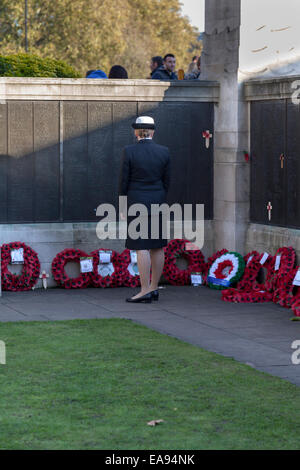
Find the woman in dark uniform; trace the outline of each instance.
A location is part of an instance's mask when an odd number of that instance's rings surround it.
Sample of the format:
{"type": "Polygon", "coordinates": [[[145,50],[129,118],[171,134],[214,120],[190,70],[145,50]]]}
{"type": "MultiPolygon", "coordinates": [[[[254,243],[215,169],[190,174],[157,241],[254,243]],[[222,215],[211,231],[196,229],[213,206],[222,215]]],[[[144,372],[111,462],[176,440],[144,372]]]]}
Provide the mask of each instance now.
{"type": "MultiPolygon", "coordinates": [[[[138,267],[141,283],[141,291],[133,297],[125,299],[129,302],[149,302],[153,299],[158,300],[158,285],[164,266],[164,247],[168,242],[167,238],[164,238],[163,225],[166,229],[166,221],[161,212],[151,212],[151,204],[160,204],[165,203],[170,181],[170,157],[168,148],[157,144],[152,139],[155,128],[154,119],[148,116],[141,116],[132,124],[138,143],[125,147],[122,160],[119,184],[119,195],[127,196],[128,210],[132,204],[139,203],[145,205],[147,216],[131,215],[127,216],[127,238],[124,246],[131,250],[136,250],[138,267]],[[136,217],[140,220],[143,226],[136,230],[142,234],[139,238],[135,239],[130,236],[129,226],[136,217]],[[157,233],[151,239],[151,222],[157,226],[157,233]],[[144,239],[142,233],[144,228],[149,237],[144,239]],[[150,283],[150,267],[152,269],[150,283]]],[[[125,218],[121,208],[121,218],[125,218]]]]}

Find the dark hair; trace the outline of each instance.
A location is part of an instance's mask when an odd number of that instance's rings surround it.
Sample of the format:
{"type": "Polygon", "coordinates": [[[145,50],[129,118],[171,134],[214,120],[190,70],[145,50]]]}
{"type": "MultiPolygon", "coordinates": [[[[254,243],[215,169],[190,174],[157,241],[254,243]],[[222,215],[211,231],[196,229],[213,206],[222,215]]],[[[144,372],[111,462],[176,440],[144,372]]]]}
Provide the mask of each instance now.
{"type": "Polygon", "coordinates": [[[197,61],[199,56],[195,55],[197,56],[193,56],[192,61],[196,60],[197,58],[197,61]]]}
{"type": "Polygon", "coordinates": [[[86,79],[90,73],[96,71],[94,69],[92,70],[88,70],[86,73],[86,79]]]}
{"type": "Polygon", "coordinates": [[[151,60],[154,64],[154,62],[158,64],[158,68],[159,67],[163,65],[163,58],[160,56],[155,56],[151,58],[151,60]]]}
{"type": "Polygon", "coordinates": [[[175,56],[173,54],[169,53],[165,55],[163,59],[165,61],[167,57],[170,57],[175,58],[175,56]]]}
{"type": "Polygon", "coordinates": [[[111,67],[108,78],[112,78],[128,79],[128,75],[126,69],[119,65],[115,65],[111,67]]]}

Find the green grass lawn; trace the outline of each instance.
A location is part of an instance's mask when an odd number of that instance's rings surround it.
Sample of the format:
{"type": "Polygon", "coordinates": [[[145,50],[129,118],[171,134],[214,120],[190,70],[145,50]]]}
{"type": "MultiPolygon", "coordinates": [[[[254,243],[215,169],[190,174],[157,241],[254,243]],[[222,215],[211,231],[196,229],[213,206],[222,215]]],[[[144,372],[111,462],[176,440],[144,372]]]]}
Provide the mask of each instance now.
{"type": "Polygon", "coordinates": [[[299,421],[300,399],[299,388],[285,381],[257,371],[248,366],[161,334],[127,320],[107,319],[103,320],[80,320],[57,322],[34,322],[2,323],[0,327],[0,339],[6,342],[7,365],[0,365],[0,449],[150,449],[174,450],[193,449],[299,449],[299,421]],[[152,428],[146,423],[154,419],[164,419],[162,423],[152,428]]]}

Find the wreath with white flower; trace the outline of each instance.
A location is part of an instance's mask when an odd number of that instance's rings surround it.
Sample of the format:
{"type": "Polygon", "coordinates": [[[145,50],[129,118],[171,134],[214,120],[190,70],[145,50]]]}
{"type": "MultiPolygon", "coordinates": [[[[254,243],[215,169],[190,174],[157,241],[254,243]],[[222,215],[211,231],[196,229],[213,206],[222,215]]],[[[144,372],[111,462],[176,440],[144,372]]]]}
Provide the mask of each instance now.
{"type": "MultiPolygon", "coordinates": [[[[99,272],[98,268],[100,260],[99,255],[99,249],[91,252],[90,256],[93,256],[93,271],[91,274],[91,282],[94,287],[117,287],[122,285],[123,279],[123,275],[125,267],[126,261],[117,251],[111,250],[111,262],[106,265],[102,265],[102,270],[99,272]],[[112,269],[112,272],[109,270],[112,269]]],[[[101,249],[104,253],[108,249],[101,249]]]]}
{"type": "Polygon", "coordinates": [[[137,263],[132,263],[131,258],[131,253],[130,255],[131,250],[127,248],[125,248],[121,254],[122,261],[121,274],[122,281],[122,285],[126,287],[131,287],[135,288],[140,286],[140,275],[139,275],[137,263]]]}
{"type": "Polygon", "coordinates": [[[211,266],[208,273],[207,282],[210,287],[216,289],[226,289],[237,282],[243,274],[245,267],[245,262],[243,258],[239,253],[233,252],[229,252],[224,254],[215,260],[211,266]]]}
{"type": "Polygon", "coordinates": [[[28,291],[34,287],[39,277],[40,271],[40,264],[38,254],[29,246],[22,242],[17,241],[6,244],[3,244],[1,250],[1,264],[2,288],[6,291],[28,291]],[[13,274],[8,268],[8,266],[11,262],[11,251],[23,249],[23,254],[24,258],[22,270],[19,275],[13,274]]]}

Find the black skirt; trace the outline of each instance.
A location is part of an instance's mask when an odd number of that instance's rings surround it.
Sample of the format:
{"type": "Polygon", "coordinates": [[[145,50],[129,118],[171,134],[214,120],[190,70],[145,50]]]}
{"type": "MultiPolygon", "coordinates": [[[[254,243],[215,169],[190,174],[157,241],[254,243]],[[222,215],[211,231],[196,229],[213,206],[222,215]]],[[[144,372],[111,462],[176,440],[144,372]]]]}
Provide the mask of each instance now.
{"type": "Polygon", "coordinates": [[[127,215],[127,238],[125,243],[125,247],[131,250],[145,250],[158,248],[162,248],[168,244],[167,233],[167,224],[166,219],[161,212],[157,214],[149,214],[145,216],[141,217],[137,216],[131,216],[127,215]],[[140,235],[137,239],[131,237],[131,232],[134,227],[135,231],[140,235]],[[129,231],[129,226],[133,220],[137,219],[133,226],[132,225],[129,231]],[[151,223],[154,228],[151,234],[151,223]],[[144,238],[146,234],[149,238],[144,238]],[[141,224],[143,225],[141,228],[141,224]]]}

